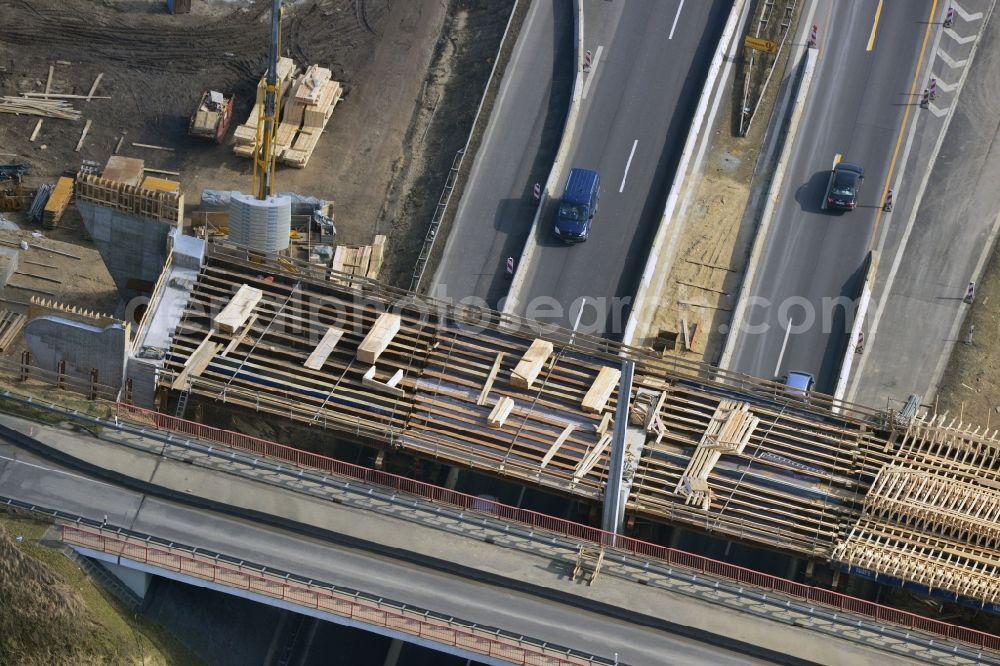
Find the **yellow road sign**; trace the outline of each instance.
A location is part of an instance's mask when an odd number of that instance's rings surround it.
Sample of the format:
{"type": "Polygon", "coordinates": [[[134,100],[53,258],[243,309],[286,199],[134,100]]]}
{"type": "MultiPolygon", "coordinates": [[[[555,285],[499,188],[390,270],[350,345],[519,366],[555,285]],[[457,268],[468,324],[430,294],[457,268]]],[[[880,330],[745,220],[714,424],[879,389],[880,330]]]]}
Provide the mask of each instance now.
{"type": "Polygon", "coordinates": [[[745,39],[745,46],[749,48],[765,52],[773,55],[777,53],[777,42],[766,40],[748,36],[745,39]]]}

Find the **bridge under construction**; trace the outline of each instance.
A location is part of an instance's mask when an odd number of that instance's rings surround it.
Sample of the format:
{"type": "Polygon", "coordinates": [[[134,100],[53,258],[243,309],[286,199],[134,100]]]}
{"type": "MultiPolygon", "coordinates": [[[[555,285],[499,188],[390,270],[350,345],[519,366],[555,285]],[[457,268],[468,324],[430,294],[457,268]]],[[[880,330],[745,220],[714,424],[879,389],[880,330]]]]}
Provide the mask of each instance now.
{"type": "Polygon", "coordinates": [[[153,381],[158,407],[183,414],[189,400],[223,404],[337,434],[341,438],[381,448],[393,448],[605,505],[605,527],[620,530],[623,516],[693,528],[827,562],[851,572],[915,586],[998,610],[1000,491],[997,433],[919,410],[881,412],[811,396],[809,403],[784,392],[781,385],[495,312],[445,304],[360,277],[289,260],[263,258],[228,244],[207,242],[197,268],[172,258],[157,285],[128,362],[132,395],[153,395],[138,384],[153,381]]]}

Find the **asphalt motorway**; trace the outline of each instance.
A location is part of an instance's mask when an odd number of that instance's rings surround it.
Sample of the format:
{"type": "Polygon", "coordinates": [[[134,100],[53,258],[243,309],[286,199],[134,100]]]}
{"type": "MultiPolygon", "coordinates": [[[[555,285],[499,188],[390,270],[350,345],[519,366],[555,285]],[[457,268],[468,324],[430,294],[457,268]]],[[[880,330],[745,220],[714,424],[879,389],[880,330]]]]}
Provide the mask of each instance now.
{"type": "Polygon", "coordinates": [[[0,485],[4,495],[41,506],[54,507],[100,521],[106,515],[109,524],[200,547],[308,577],[353,588],[480,623],[501,628],[608,657],[617,651],[623,664],[739,664],[762,663],[750,657],[663,631],[561,604],[489,584],[352,548],[155,498],[118,487],[66,469],[0,440],[0,485]]]}
{"type": "Polygon", "coordinates": [[[631,0],[624,2],[584,1],[584,48],[593,52],[592,68],[582,79],[580,114],[572,135],[572,144],[551,200],[545,206],[534,234],[535,249],[526,267],[524,285],[513,304],[514,312],[537,320],[570,326],[579,320],[578,330],[617,337],[623,333],[630,304],[663,210],[663,206],[712,57],[733,1],[631,0]],[[558,197],[572,166],[596,169],[602,177],[600,202],[588,242],[570,247],[560,242],[552,233],[558,197]]]}
{"type": "Polygon", "coordinates": [[[494,307],[506,295],[509,284],[504,267],[506,257],[520,255],[537,208],[532,192],[534,183],[545,181],[559,144],[573,83],[574,33],[573,3],[568,0],[531,2],[507,68],[461,200],[457,202],[457,212],[429,292],[438,298],[459,300],[494,307]]]}
{"type": "Polygon", "coordinates": [[[749,292],[748,312],[732,334],[737,335],[730,369],[765,378],[779,377],[792,370],[815,374],[817,391],[833,392],[853,321],[865,263],[906,109],[915,108],[919,100],[909,94],[929,24],[933,0],[881,3],[877,0],[819,1],[814,21],[820,27],[818,62],[757,273],[749,292]],[[831,169],[838,154],[845,160],[865,167],[866,176],[855,211],[840,213],[821,208],[831,169]]]}

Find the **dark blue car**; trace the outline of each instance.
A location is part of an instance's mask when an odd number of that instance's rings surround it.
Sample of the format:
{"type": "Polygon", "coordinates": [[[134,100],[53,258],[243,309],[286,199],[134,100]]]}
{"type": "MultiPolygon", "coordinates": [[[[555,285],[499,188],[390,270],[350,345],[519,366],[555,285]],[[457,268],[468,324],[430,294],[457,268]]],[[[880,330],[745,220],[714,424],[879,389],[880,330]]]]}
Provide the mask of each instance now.
{"type": "Polygon", "coordinates": [[[555,235],[568,245],[586,241],[598,206],[600,183],[599,174],[593,170],[581,168],[573,168],[569,175],[563,196],[560,201],[555,226],[555,235]]]}

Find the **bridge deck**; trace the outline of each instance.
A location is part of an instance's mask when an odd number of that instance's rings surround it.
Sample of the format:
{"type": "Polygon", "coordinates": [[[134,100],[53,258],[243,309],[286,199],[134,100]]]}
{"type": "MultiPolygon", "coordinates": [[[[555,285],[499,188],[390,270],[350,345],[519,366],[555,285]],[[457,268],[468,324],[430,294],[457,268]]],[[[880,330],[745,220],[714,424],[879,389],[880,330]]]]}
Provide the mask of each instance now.
{"type": "Polygon", "coordinates": [[[910,420],[812,396],[809,403],[792,399],[775,384],[493,312],[450,306],[368,280],[298,264],[261,260],[229,246],[211,244],[174,334],[159,382],[166,391],[196,350],[207,341],[222,347],[200,374],[188,372],[190,394],[332,431],[366,442],[399,447],[434,458],[597,500],[602,495],[610,450],[605,441],[619,398],[615,390],[601,413],[584,412],[581,403],[603,368],[618,366],[623,356],[635,361],[630,424],[647,443],[630,471],[635,479],[626,509],[649,519],[677,523],[913,581],[986,602],[995,600],[982,581],[1000,573],[1000,548],[980,517],[994,505],[999,464],[997,433],[971,431],[920,414],[910,420]],[[890,467],[956,487],[972,498],[962,502],[925,501],[918,521],[891,503],[890,467]],[[213,319],[244,283],[264,292],[243,330],[227,333],[213,328],[213,319]],[[374,365],[357,361],[357,348],[383,312],[398,313],[401,325],[374,365]],[[553,343],[553,351],[530,388],[519,388],[510,381],[513,370],[536,337],[553,343]],[[754,424],[739,447],[719,441],[715,431],[733,404],[754,424]],[[332,326],[344,331],[317,370],[306,366],[307,361],[332,326]],[[489,414],[502,397],[514,400],[514,407],[499,428],[488,424],[489,414]],[[956,453],[974,448],[982,454],[956,453]]]}

